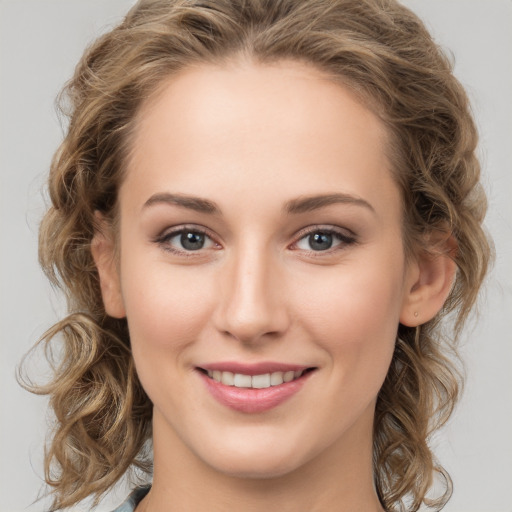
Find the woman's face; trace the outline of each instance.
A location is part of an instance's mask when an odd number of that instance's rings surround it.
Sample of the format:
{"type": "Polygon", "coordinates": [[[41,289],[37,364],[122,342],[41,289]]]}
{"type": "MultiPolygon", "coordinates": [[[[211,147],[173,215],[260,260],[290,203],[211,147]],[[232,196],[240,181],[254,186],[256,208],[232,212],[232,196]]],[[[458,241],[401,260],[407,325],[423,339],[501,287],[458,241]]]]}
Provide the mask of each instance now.
{"type": "Polygon", "coordinates": [[[313,460],[354,450],[370,456],[374,405],[392,357],[397,328],[414,275],[405,262],[401,233],[401,199],[386,156],[386,131],[378,118],[354,99],[352,94],[306,65],[288,62],[271,65],[235,63],[221,67],[205,65],[191,68],[170,79],[158,96],[146,104],[141,112],[125,180],[120,190],[119,294],[104,294],[107,311],[114,316],[127,316],[135,361],[140,380],[154,405],[155,458],[165,448],[223,473],[242,476],[284,475],[313,460]]]}

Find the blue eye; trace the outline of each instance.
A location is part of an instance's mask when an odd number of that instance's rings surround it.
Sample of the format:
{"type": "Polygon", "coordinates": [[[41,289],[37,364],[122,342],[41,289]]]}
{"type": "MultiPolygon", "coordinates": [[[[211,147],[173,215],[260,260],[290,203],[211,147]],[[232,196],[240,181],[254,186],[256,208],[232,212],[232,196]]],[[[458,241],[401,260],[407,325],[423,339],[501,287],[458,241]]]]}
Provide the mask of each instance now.
{"type": "Polygon", "coordinates": [[[167,233],[160,237],[157,241],[160,244],[167,250],[179,253],[198,251],[202,249],[207,249],[213,247],[215,244],[211,238],[205,233],[196,229],[182,229],[184,228],[167,233]]]}
{"type": "Polygon", "coordinates": [[[311,231],[300,239],[296,244],[297,248],[302,250],[319,252],[326,251],[344,245],[348,245],[355,242],[354,238],[343,234],[333,230],[324,230],[318,229],[314,231],[311,231]]]}
{"type": "Polygon", "coordinates": [[[201,249],[204,247],[206,238],[203,233],[191,232],[184,232],[173,238],[178,238],[179,235],[179,240],[181,245],[184,249],[193,251],[201,249]]]}
{"type": "Polygon", "coordinates": [[[308,236],[308,243],[312,250],[320,251],[327,250],[331,248],[333,244],[333,235],[330,233],[325,233],[317,232],[319,233],[314,233],[308,236]]]}

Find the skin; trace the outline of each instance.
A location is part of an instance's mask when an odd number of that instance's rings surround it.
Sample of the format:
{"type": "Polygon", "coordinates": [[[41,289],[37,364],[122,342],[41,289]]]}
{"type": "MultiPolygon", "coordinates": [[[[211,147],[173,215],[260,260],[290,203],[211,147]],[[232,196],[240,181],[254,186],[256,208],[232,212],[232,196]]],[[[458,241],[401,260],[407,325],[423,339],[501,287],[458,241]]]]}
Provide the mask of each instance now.
{"type": "Polygon", "coordinates": [[[141,382],[154,405],[154,486],[136,511],[198,510],[285,511],[381,511],[372,476],[372,427],[376,398],[391,361],[398,324],[417,325],[431,319],[440,309],[450,289],[454,266],[449,257],[421,257],[407,262],[403,256],[401,199],[386,153],[387,134],[381,121],[348,91],[313,68],[289,61],[266,66],[240,60],[223,66],[203,65],[185,70],[170,79],[141,111],[125,180],[119,190],[120,222],[117,247],[107,225],[93,240],[93,254],[98,267],[106,311],[113,317],[127,317],[135,362],[141,382]],[[218,361],[258,362],[275,361],[316,368],[299,392],[282,404],[266,412],[251,414],[235,411],[217,402],[208,391],[196,367],[218,361]],[[207,232],[203,249],[186,251],[180,243],[179,230],[207,232]],[[165,195],[198,197],[216,205],[216,213],[196,210],[165,195]],[[344,195],[307,211],[289,209],[307,196],[344,195]],[[313,250],[308,235],[334,230],[331,248],[313,250]]]}

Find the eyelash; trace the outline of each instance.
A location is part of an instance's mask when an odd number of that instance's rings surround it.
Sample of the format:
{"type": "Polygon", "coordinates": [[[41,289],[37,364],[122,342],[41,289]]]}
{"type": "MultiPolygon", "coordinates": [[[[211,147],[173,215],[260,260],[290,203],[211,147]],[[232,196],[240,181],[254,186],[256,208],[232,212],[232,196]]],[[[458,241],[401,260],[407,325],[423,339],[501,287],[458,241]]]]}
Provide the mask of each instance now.
{"type": "Polygon", "coordinates": [[[324,227],[317,225],[305,228],[298,233],[296,240],[291,246],[296,246],[299,242],[312,235],[318,233],[325,235],[330,235],[337,239],[340,243],[326,250],[317,251],[310,249],[304,249],[308,256],[319,257],[326,256],[345,249],[349,246],[358,243],[355,234],[348,234],[338,229],[331,227],[324,227]]]}
{"type": "Polygon", "coordinates": [[[154,241],[164,250],[171,253],[186,257],[197,257],[201,255],[201,250],[194,251],[177,249],[170,244],[170,241],[175,237],[181,234],[188,233],[200,234],[211,240],[217,247],[218,245],[212,235],[208,230],[195,226],[187,226],[185,225],[159,235],[154,241]]]}
{"type": "MultiPolygon", "coordinates": [[[[297,245],[302,240],[316,233],[320,233],[324,235],[330,235],[336,238],[341,243],[325,250],[316,251],[311,249],[309,250],[304,249],[308,256],[317,257],[321,257],[324,255],[330,255],[335,252],[342,250],[346,247],[357,243],[357,239],[355,235],[348,235],[340,230],[329,227],[324,227],[318,225],[305,228],[298,233],[296,241],[291,244],[292,250],[301,250],[292,247],[297,245]]],[[[209,231],[203,228],[196,226],[182,226],[164,233],[156,238],[154,242],[161,246],[163,250],[185,257],[197,257],[201,255],[202,249],[195,250],[185,250],[177,249],[169,243],[175,237],[187,233],[199,234],[205,236],[214,244],[214,248],[220,246],[209,231]]]]}

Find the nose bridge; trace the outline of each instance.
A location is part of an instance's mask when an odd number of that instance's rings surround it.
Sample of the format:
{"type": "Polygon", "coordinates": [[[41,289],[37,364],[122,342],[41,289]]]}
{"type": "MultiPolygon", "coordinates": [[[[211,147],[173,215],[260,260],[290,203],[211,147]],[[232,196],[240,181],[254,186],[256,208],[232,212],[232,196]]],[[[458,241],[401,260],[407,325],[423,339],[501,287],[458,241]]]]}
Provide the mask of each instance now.
{"type": "Polygon", "coordinates": [[[266,335],[271,334],[275,337],[286,329],[287,321],[286,309],[282,292],[282,277],[276,256],[260,242],[252,240],[234,250],[230,256],[226,271],[222,277],[223,282],[220,288],[222,294],[220,306],[218,328],[224,332],[241,341],[246,342],[256,341],[266,335]]]}

